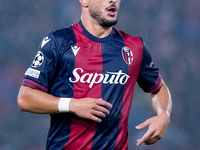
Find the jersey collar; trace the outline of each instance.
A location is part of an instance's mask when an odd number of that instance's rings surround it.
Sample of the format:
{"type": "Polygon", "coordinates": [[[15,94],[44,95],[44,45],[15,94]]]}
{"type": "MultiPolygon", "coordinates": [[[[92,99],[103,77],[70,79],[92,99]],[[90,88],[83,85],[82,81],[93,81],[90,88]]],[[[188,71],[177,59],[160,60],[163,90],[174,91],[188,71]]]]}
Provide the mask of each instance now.
{"type": "Polygon", "coordinates": [[[112,31],[107,37],[101,38],[96,37],[91,34],[86,30],[81,21],[80,19],[79,24],[81,27],[83,31],[82,32],[85,36],[95,42],[97,42],[102,43],[107,42],[113,39],[115,31],[114,32],[114,28],[112,31]]]}

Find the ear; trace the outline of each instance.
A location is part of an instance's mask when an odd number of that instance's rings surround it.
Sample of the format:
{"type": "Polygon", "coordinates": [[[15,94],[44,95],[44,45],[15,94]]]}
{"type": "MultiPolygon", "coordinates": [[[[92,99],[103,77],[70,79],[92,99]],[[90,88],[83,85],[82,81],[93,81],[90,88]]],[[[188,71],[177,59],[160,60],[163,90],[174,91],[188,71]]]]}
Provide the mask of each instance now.
{"type": "Polygon", "coordinates": [[[90,0],[79,0],[79,1],[83,7],[88,7],[89,1],[90,0]]]}

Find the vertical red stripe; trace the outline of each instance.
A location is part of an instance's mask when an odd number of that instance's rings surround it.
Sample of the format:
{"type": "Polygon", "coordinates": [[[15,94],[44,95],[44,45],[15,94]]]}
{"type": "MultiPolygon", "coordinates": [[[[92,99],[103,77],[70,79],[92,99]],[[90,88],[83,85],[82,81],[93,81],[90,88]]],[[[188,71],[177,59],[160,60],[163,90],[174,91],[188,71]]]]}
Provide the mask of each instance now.
{"type": "MultiPolygon", "coordinates": [[[[75,68],[80,68],[84,71],[82,73],[79,69],[78,74],[81,76],[86,73],[91,75],[93,72],[93,77],[95,73],[100,74],[102,74],[102,63],[103,61],[101,49],[101,45],[100,43],[96,43],[92,41],[87,38],[82,34],[78,31],[82,31],[80,26],[78,25],[74,25],[76,26],[73,26],[76,38],[76,46],[80,48],[76,56],[75,63],[75,68]]],[[[92,121],[86,120],[78,117],[73,119],[72,118],[71,126],[71,130],[68,143],[64,146],[66,150],[70,149],[76,150],[83,149],[87,149],[87,150],[91,149],[92,145],[92,143],[96,128],[96,123],[92,121]]],[[[101,83],[97,84],[93,84],[92,88],[89,87],[91,83],[82,83],[79,81],[75,83],[74,84],[74,92],[73,96],[77,99],[89,97],[90,98],[101,98],[101,93],[102,85],[101,83]]],[[[89,76],[88,75],[83,79],[88,80],[89,80],[89,76]]]]}
{"type": "MultiPolygon", "coordinates": [[[[120,127],[117,140],[117,144],[115,149],[118,150],[118,149],[125,150],[128,148],[128,119],[132,103],[133,96],[134,92],[135,84],[137,80],[137,76],[138,77],[141,65],[143,51],[143,47],[142,42],[139,38],[135,38],[130,36],[125,36],[127,37],[123,37],[125,41],[125,46],[129,47],[130,49],[133,53],[133,63],[128,66],[128,74],[130,77],[125,86],[125,89],[123,99],[123,104],[121,112],[122,112],[120,122],[120,127]]],[[[124,35],[123,32],[122,35],[124,35]]]]}
{"type": "Polygon", "coordinates": [[[125,56],[125,60],[128,64],[128,59],[127,52],[124,52],[125,56]]]}

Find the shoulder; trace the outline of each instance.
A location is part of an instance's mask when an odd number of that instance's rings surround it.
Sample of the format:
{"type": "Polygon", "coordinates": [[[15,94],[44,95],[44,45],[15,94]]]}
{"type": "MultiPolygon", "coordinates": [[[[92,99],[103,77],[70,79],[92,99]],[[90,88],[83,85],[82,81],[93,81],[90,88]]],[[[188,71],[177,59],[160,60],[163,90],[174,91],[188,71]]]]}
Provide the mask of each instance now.
{"type": "Polygon", "coordinates": [[[52,34],[55,38],[59,39],[57,38],[66,38],[70,36],[70,34],[71,26],[67,28],[63,28],[61,29],[55,30],[49,33],[52,34]]]}
{"type": "Polygon", "coordinates": [[[142,38],[137,36],[133,36],[129,34],[128,34],[125,32],[120,30],[116,30],[115,28],[116,32],[118,32],[118,34],[120,34],[123,38],[125,40],[131,42],[135,41],[136,42],[140,42],[138,43],[143,44],[143,39],[142,38]]]}
{"type": "Polygon", "coordinates": [[[63,46],[66,47],[72,43],[73,43],[75,39],[74,36],[74,32],[72,26],[69,27],[60,29],[52,31],[53,32],[48,33],[48,37],[52,39],[53,40],[55,45],[56,45],[57,49],[62,49],[63,46]]]}
{"type": "Polygon", "coordinates": [[[59,42],[66,41],[64,40],[69,40],[73,34],[73,31],[71,26],[67,28],[64,28],[50,32],[50,35],[54,37],[52,38],[56,38],[54,39],[57,40],[59,42]]]}

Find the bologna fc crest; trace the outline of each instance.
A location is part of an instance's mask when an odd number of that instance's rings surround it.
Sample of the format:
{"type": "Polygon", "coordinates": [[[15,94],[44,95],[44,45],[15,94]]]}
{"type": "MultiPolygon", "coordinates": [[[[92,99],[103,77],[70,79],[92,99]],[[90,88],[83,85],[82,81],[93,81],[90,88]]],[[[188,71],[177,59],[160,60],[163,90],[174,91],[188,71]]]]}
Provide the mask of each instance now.
{"type": "Polygon", "coordinates": [[[122,56],[124,60],[128,65],[132,64],[133,60],[133,54],[131,50],[127,47],[123,47],[122,50],[122,56]]]}

